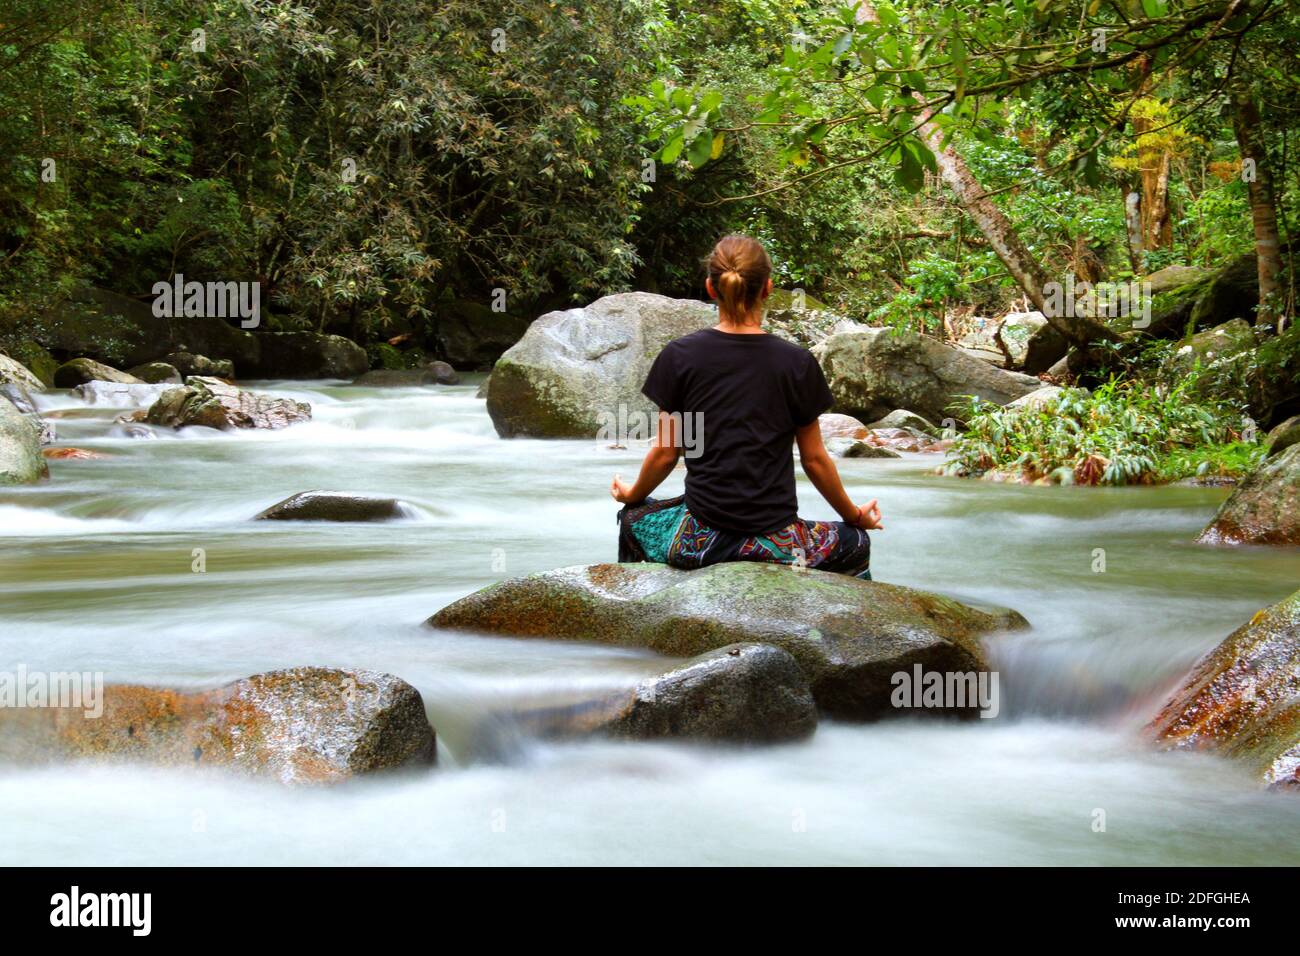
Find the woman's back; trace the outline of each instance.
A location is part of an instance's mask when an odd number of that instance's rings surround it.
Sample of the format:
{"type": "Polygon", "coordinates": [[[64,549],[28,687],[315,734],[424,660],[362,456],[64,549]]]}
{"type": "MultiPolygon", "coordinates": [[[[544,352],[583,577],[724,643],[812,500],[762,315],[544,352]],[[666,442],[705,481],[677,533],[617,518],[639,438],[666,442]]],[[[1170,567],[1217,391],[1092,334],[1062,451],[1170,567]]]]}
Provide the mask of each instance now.
{"type": "Polygon", "coordinates": [[[808,351],[770,334],[732,333],[710,328],[673,340],[659,353],[642,391],[664,411],[679,414],[688,471],[685,490],[687,508],[708,526],[752,535],[783,528],[796,519],[797,509],[792,448],[796,429],[812,422],[833,404],[829,389],[817,362],[808,351]]]}

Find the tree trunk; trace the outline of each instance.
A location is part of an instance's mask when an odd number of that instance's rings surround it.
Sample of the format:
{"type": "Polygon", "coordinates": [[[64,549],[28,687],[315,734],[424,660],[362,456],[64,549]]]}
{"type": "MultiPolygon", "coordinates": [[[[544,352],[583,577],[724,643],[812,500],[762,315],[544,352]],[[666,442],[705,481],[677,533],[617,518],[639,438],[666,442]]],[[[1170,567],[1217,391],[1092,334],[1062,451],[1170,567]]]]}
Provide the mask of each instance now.
{"type": "Polygon", "coordinates": [[[1133,117],[1131,121],[1137,138],[1137,155],[1142,192],[1141,210],[1141,224],[1144,248],[1148,250],[1172,248],[1173,241],[1168,192],[1171,158],[1168,150],[1153,144],[1149,136],[1145,143],[1142,136],[1153,127],[1152,119],[1145,117],[1133,117]]]}
{"type": "Polygon", "coordinates": [[[1254,231],[1259,287],[1259,304],[1255,319],[1256,324],[1272,324],[1279,318],[1276,309],[1282,297],[1282,263],[1273,186],[1261,133],[1261,119],[1253,97],[1242,81],[1235,81],[1232,93],[1233,125],[1243,162],[1243,173],[1247,174],[1246,160],[1253,160],[1253,175],[1246,176],[1254,231]]]}
{"type": "MultiPolygon", "coordinates": [[[[953,147],[941,148],[944,133],[931,119],[934,110],[923,110],[919,115],[918,134],[935,155],[941,179],[955,195],[960,205],[988,241],[990,246],[1036,308],[1058,332],[1072,344],[1081,347],[1096,339],[1112,339],[1116,337],[1106,326],[1085,316],[1056,315],[1049,305],[1043,288],[1049,279],[1042,266],[1023,243],[1011,222],[992,201],[953,147]]],[[[865,0],[860,1],[857,13],[858,22],[877,22],[874,6],[865,0]]],[[[914,92],[916,100],[923,102],[925,96],[914,92]]]]}
{"type": "Polygon", "coordinates": [[[1141,193],[1136,188],[1125,192],[1125,218],[1129,259],[1134,274],[1140,274],[1145,271],[1143,258],[1144,246],[1143,242],[1141,193]]]}

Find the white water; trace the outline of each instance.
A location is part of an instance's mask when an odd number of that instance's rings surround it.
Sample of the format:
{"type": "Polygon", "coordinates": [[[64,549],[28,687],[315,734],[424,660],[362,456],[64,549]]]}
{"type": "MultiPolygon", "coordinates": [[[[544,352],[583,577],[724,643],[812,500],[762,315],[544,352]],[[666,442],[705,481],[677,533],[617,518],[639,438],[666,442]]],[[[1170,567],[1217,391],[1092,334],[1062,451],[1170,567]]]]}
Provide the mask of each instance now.
{"type": "MultiPolygon", "coordinates": [[[[1300,557],[1282,551],[1201,549],[1190,542],[1224,492],[1184,488],[1103,490],[1022,488],[929,477],[932,457],[840,463],[855,497],[879,496],[889,527],[875,538],[876,577],[1022,610],[1035,627],[989,648],[1002,674],[1003,716],[967,724],[903,719],[865,726],[824,722],[811,742],[768,749],[723,749],[684,744],[536,744],[491,715],[519,703],[628,682],[656,667],[646,654],[598,647],[441,634],[420,626],[440,606],[503,576],[615,558],[611,473],[635,474],[639,455],[586,442],[499,441],[473,386],[371,391],[326,383],[264,383],[266,390],[312,402],[315,421],[276,433],[157,432],[155,440],[129,439],[111,409],[56,392],[41,398],[65,442],[112,456],[102,460],[52,460],[49,483],[0,491],[0,669],[104,671],[106,680],[203,687],[275,667],[309,664],[389,670],[418,686],[440,738],[438,769],[305,793],[205,773],[83,766],[0,770],[0,863],[1226,863],[1300,863],[1300,800],[1260,792],[1232,766],[1212,758],[1151,753],[1137,733],[1167,687],[1200,654],[1261,607],[1294,591],[1300,557]],[[250,516],[288,495],[311,488],[395,495],[412,504],[414,518],[377,526],[248,522],[250,516]],[[205,550],[207,572],[192,572],[194,548],[205,550]],[[1106,573],[1093,573],[1096,548],[1105,549],[1106,573]],[[1106,832],[1094,832],[1095,810],[1106,811],[1106,832]]],[[[800,484],[805,516],[831,517],[810,486],[800,484]]]]}

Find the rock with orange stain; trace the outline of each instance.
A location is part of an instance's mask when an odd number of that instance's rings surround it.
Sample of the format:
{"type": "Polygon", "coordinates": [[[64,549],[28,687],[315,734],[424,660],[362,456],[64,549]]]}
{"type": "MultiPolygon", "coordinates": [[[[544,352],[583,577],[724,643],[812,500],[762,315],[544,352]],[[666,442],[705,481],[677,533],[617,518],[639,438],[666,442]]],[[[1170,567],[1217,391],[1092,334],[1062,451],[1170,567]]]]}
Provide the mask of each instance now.
{"type": "Polygon", "coordinates": [[[418,690],[395,676],[373,672],[302,667],[256,675],[213,690],[193,692],[129,685],[107,685],[97,703],[88,696],[78,701],[83,707],[0,707],[0,760],[24,763],[45,763],[73,759],[144,763],[176,767],[215,767],[290,784],[328,784],[380,770],[430,766],[435,760],[435,737],[418,690]]]}
{"type": "Polygon", "coordinates": [[[1235,758],[1268,786],[1300,790],[1300,591],[1287,599],[1261,611],[1198,662],[1150,725],[1149,731],[1166,747],[1202,750],[1235,758]]]}
{"type": "Polygon", "coordinates": [[[866,425],[852,416],[836,413],[829,413],[819,416],[818,422],[823,441],[844,438],[856,440],[864,439],[870,431],[866,425]]]}
{"type": "Polygon", "coordinates": [[[63,460],[67,459],[88,460],[95,460],[108,458],[112,456],[80,448],[72,447],[64,447],[60,448],[46,448],[41,451],[45,459],[63,460]]]}
{"type": "Polygon", "coordinates": [[[1279,454],[1268,458],[1238,486],[1222,505],[1209,525],[1198,538],[1200,543],[1233,545],[1248,544],[1300,546],[1300,443],[1287,448],[1279,454]]]}

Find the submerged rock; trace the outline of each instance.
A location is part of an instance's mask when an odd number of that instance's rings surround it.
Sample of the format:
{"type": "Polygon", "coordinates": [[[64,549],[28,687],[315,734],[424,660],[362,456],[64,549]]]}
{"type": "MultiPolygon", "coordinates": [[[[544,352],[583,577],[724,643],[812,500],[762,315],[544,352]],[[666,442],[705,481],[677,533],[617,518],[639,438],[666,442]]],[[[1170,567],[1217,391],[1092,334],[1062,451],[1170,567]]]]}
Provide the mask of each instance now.
{"type": "Polygon", "coordinates": [[[511,714],[512,722],[546,738],[571,738],[598,735],[638,739],[681,738],[733,742],[766,743],[802,739],[815,731],[818,713],[806,678],[791,654],[768,644],[735,644],[708,651],[628,689],[576,704],[535,709],[511,714]]]}
{"type": "Polygon", "coordinates": [[[1148,728],[1158,741],[1171,748],[1204,750],[1235,759],[1268,786],[1300,790],[1300,591],[1285,600],[1258,613],[1251,621],[1234,632],[1197,663],[1148,728]]]}
{"type": "Polygon", "coordinates": [[[141,380],[132,375],[88,358],[77,358],[63,364],[55,371],[54,382],[56,387],[70,389],[87,382],[99,381],[123,384],[144,384],[141,380]]]}
{"type": "Polygon", "coordinates": [[[641,291],[603,297],[585,307],[547,313],[533,322],[521,340],[504,353],[492,369],[486,407],[500,436],[592,438],[622,410],[627,415],[642,414],[652,423],[657,409],[639,392],[652,363],[668,341],[716,324],[717,311],[700,301],[674,299],[641,291]]]}
{"type": "Polygon", "coordinates": [[[695,656],[734,643],[760,642],[783,648],[797,660],[821,709],[833,715],[853,719],[875,718],[890,712],[891,676],[918,663],[928,670],[970,672],[988,669],[979,644],[981,635],[1028,626],[1016,611],[974,608],[934,594],[838,574],[752,562],[734,562],[688,572],[657,564],[602,564],[564,568],[500,582],[449,605],[427,620],[430,626],[505,636],[579,640],[646,648],[677,657],[695,656]]]}
{"type": "Polygon", "coordinates": [[[814,349],[829,382],[835,402],[835,410],[870,422],[903,407],[934,421],[961,420],[959,404],[967,395],[1004,405],[1038,388],[1042,383],[1030,376],[1004,371],[922,334],[874,328],[862,331],[836,334],[814,349]]]}
{"type": "Polygon", "coordinates": [[[167,389],[147,411],[134,419],[150,424],[175,428],[197,425],[225,430],[233,428],[255,428],[278,429],[311,419],[311,405],[290,399],[250,393],[214,378],[195,376],[187,379],[185,386],[167,389]]]}
{"type": "Polygon", "coordinates": [[[310,491],[294,495],[260,512],[253,520],[278,520],[360,522],[392,520],[408,516],[405,506],[398,499],[319,491],[310,491]]]}
{"type": "Polygon", "coordinates": [[[191,692],[127,685],[103,687],[102,714],[95,717],[91,701],[82,698],[80,707],[0,708],[0,760],[41,763],[72,759],[144,762],[167,766],[220,767],[289,784],[321,784],[388,769],[429,766],[435,761],[435,739],[418,690],[395,676],[375,672],[303,667],[256,675],[210,691],[191,692]]]}
{"type": "Polygon", "coordinates": [[[24,415],[6,398],[0,396],[0,486],[32,483],[48,476],[49,472],[41,451],[42,439],[40,426],[30,418],[24,415]]]}
{"type": "Polygon", "coordinates": [[[1227,544],[1300,545],[1300,444],[1296,444],[1267,459],[1235,488],[1198,539],[1202,544],[1227,544]]]}

